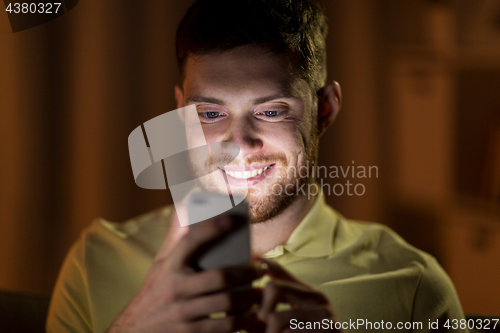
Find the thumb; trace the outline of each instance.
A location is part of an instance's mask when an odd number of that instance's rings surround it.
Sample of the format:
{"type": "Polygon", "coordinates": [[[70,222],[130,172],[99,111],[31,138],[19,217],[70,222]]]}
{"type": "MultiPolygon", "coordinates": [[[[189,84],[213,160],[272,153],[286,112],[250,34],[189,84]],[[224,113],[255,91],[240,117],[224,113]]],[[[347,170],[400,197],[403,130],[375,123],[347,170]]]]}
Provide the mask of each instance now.
{"type": "Polygon", "coordinates": [[[163,244],[158,253],[157,256],[165,256],[169,254],[176,246],[182,237],[189,232],[189,226],[181,226],[180,221],[187,221],[187,211],[185,205],[179,204],[172,210],[171,218],[169,226],[166,237],[163,244]]]}
{"type": "Polygon", "coordinates": [[[258,257],[258,260],[262,262],[263,265],[267,275],[268,275],[272,278],[284,280],[292,282],[300,283],[302,282],[295,278],[295,277],[279,264],[277,262],[267,259],[261,258],[263,257],[258,257]]]}

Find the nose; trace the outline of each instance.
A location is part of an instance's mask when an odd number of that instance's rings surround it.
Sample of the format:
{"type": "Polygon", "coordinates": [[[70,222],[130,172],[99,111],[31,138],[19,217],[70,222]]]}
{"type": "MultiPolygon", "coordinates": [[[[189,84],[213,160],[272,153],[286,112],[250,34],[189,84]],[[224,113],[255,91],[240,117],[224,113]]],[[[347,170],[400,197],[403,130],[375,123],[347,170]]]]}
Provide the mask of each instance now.
{"type": "Polygon", "coordinates": [[[239,146],[242,157],[248,156],[259,151],[263,148],[263,143],[253,119],[250,117],[240,116],[242,117],[235,117],[231,123],[229,130],[226,132],[227,136],[224,141],[234,143],[239,146]]]}

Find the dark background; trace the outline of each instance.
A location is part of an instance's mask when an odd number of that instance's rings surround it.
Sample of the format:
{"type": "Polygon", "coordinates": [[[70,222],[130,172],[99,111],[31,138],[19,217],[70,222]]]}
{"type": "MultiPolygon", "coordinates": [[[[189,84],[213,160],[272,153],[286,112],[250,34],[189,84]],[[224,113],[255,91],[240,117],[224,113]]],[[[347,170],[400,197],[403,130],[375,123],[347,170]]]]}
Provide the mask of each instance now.
{"type": "MultiPolygon", "coordinates": [[[[353,184],[362,183],[366,190],[364,196],[327,196],[328,202],[347,217],[388,224],[414,245],[435,255],[454,281],[466,311],[488,314],[500,314],[500,212],[499,205],[500,189],[500,3],[495,0],[454,0],[444,1],[416,0],[361,0],[357,1],[319,0],[329,18],[328,55],[329,79],[339,81],[343,89],[343,108],[333,126],[320,142],[320,166],[378,166],[378,178],[349,180],[353,184]]],[[[121,221],[171,202],[169,192],[139,189],[134,183],[128,154],[127,137],[141,123],[175,108],[173,86],[179,82],[173,45],[176,27],[191,2],[152,0],[142,2],[82,0],[73,10],[49,23],[13,34],[4,11],[0,16],[0,289],[49,294],[52,289],[64,255],[83,229],[96,217],[121,221]]],[[[347,179],[324,179],[328,184],[345,183],[347,179]]]]}

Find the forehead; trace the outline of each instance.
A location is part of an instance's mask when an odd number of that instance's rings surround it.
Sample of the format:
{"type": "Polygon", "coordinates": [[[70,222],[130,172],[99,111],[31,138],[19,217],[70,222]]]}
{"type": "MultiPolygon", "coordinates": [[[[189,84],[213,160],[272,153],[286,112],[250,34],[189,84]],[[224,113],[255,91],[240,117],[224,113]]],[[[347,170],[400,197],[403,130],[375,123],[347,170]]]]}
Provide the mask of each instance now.
{"type": "Polygon", "coordinates": [[[186,95],[207,95],[221,97],[227,97],[236,95],[257,98],[264,96],[279,95],[304,99],[310,94],[309,84],[291,70],[291,64],[285,56],[271,53],[261,48],[254,46],[243,46],[220,53],[213,53],[202,55],[192,55],[187,58],[183,84],[183,88],[186,95]]]}

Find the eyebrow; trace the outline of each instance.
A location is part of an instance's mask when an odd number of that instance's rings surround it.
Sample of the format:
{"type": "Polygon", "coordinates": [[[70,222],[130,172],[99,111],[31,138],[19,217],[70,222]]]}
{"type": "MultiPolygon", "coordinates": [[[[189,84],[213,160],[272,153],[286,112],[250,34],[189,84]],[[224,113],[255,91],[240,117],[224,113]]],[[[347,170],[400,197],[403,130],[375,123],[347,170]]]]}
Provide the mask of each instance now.
{"type": "Polygon", "coordinates": [[[295,96],[290,95],[292,94],[282,93],[278,93],[276,94],[264,97],[259,98],[254,100],[254,104],[260,104],[273,100],[281,98],[294,98],[295,96]]]}
{"type": "Polygon", "coordinates": [[[188,97],[186,100],[187,103],[191,102],[208,103],[223,105],[224,105],[224,102],[221,100],[209,97],[201,96],[191,96],[193,97],[188,97]]]}
{"type": "MultiPolygon", "coordinates": [[[[201,96],[191,96],[186,99],[186,103],[192,102],[205,103],[209,103],[221,105],[223,105],[226,103],[222,100],[210,97],[203,96],[199,95],[201,96]]],[[[296,97],[289,94],[279,93],[277,94],[271,95],[263,97],[258,98],[253,101],[253,104],[260,104],[273,100],[281,98],[292,98],[296,97]]]]}

